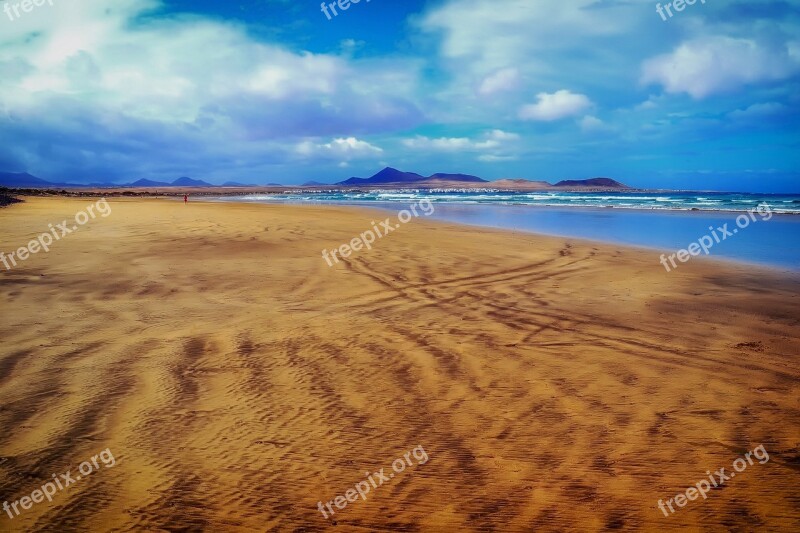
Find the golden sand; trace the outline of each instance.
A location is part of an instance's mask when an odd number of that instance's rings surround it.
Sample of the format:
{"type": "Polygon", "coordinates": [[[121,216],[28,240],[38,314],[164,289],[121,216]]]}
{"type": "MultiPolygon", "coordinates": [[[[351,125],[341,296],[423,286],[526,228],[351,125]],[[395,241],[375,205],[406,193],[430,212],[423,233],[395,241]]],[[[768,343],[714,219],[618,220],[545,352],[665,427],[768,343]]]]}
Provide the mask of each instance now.
{"type": "MultiPolygon", "coordinates": [[[[800,531],[800,281],[768,271],[696,259],[667,275],[654,252],[554,238],[456,226],[417,219],[332,268],[320,254],[352,239],[382,216],[373,211],[339,208],[136,200],[111,200],[112,215],[96,219],[9,271],[0,270],[0,502],[20,500],[49,480],[108,448],[116,460],[12,519],[0,513],[0,531],[318,531],[545,531],[623,529],[800,531]],[[719,488],[665,518],[656,501],[674,496],[762,443],[771,460],[754,464],[719,488]],[[332,500],[420,444],[429,456],[325,520],[316,504],[332,500]]],[[[0,250],[8,252],[92,203],[91,199],[33,199],[0,211],[0,250]]]]}

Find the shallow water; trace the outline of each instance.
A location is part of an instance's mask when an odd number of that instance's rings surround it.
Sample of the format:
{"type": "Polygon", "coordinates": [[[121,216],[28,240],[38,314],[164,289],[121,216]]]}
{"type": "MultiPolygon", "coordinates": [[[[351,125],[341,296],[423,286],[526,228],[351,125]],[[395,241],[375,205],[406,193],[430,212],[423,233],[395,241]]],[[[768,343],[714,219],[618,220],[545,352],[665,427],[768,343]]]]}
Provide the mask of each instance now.
{"type": "MultiPolygon", "coordinates": [[[[224,198],[229,201],[331,204],[381,208],[397,212],[424,198],[432,200],[435,210],[431,218],[472,225],[500,228],[654,248],[654,261],[658,261],[660,253],[673,254],[708,235],[713,241],[708,254],[713,257],[767,265],[796,271],[800,270],[800,216],[779,213],[787,210],[787,196],[781,196],[779,203],[774,196],[769,204],[771,213],[754,213],[755,221],[745,215],[740,221],[742,228],[737,227],[737,216],[764,201],[767,195],[738,195],[740,203],[737,211],[732,208],[729,194],[724,195],[727,207],[723,210],[686,211],[683,207],[634,209],[628,208],[560,207],[501,202],[496,195],[494,202],[465,200],[465,195],[447,195],[443,201],[436,194],[405,192],[401,193],[328,194],[312,195],[302,194],[224,198]],[[717,230],[725,224],[732,234],[722,239],[723,231],[717,230]]],[[[594,196],[605,198],[607,194],[588,195],[583,192],[582,197],[594,196]]]]}

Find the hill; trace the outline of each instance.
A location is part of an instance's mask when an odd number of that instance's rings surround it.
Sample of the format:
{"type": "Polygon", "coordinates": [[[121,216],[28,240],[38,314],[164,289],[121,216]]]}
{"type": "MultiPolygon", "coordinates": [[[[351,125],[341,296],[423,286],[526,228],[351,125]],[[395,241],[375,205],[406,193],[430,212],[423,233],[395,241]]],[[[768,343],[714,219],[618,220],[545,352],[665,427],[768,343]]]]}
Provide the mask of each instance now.
{"type": "Polygon", "coordinates": [[[615,188],[630,188],[625,185],[610,178],[604,178],[595,178],[583,180],[563,180],[555,184],[555,187],[592,187],[615,188]]]}
{"type": "Polygon", "coordinates": [[[184,187],[214,187],[214,185],[201,180],[197,180],[186,177],[181,177],[171,183],[171,186],[184,187]]]}
{"type": "Polygon", "coordinates": [[[369,178],[360,178],[354,177],[339,183],[336,185],[352,186],[393,185],[399,186],[406,185],[420,185],[428,183],[432,183],[441,184],[442,182],[455,184],[462,183],[487,183],[487,181],[475,176],[460,174],[451,174],[439,173],[426,177],[416,173],[409,172],[405,172],[389,167],[387,167],[369,178]]]}
{"type": "MultiPolygon", "coordinates": [[[[387,167],[369,178],[353,177],[333,185],[312,181],[304,183],[302,187],[356,187],[469,189],[486,188],[523,191],[540,190],[566,190],[570,189],[587,190],[629,189],[629,187],[613,179],[601,177],[583,180],[563,180],[553,185],[545,181],[537,181],[522,179],[502,179],[491,182],[474,175],[455,173],[437,173],[427,176],[411,172],[405,172],[391,167],[387,167]]],[[[135,188],[146,189],[179,187],[184,188],[254,188],[258,186],[229,181],[220,186],[187,177],[181,177],[170,183],[145,179],[140,179],[132,183],[124,184],[105,183],[81,184],[50,182],[26,173],[16,173],[0,172],[0,187],[42,189],[87,188],[135,188]]],[[[266,187],[284,187],[276,183],[269,183],[266,187]]]]}
{"type": "Polygon", "coordinates": [[[131,187],[168,187],[171,185],[166,182],[162,182],[154,181],[146,179],[141,179],[129,185],[131,187]]]}
{"type": "Polygon", "coordinates": [[[561,181],[554,185],[548,182],[522,179],[502,179],[494,181],[489,181],[473,175],[454,173],[437,173],[427,177],[416,173],[401,171],[391,167],[387,167],[369,178],[362,178],[354,177],[335,184],[339,186],[352,187],[400,187],[472,189],[479,188],[493,188],[507,190],[549,190],[573,188],[582,189],[627,189],[627,186],[609,178],[595,178],[584,180],[567,180],[561,181]]]}
{"type": "Polygon", "coordinates": [[[0,172],[0,186],[15,188],[35,188],[60,187],[65,184],[52,183],[42,179],[38,178],[27,173],[16,173],[0,172]]]}

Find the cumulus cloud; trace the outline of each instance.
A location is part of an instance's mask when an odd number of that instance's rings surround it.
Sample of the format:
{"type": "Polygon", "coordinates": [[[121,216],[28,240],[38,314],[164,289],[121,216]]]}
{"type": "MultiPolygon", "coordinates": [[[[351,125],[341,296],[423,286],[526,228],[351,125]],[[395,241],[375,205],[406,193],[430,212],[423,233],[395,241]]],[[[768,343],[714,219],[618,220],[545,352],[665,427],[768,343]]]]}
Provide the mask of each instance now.
{"type": "Polygon", "coordinates": [[[515,89],[520,84],[520,76],[519,71],[515,68],[505,68],[496,71],[490,75],[483,79],[478,89],[478,93],[483,96],[489,96],[515,89]]]}
{"type": "Polygon", "coordinates": [[[739,120],[757,119],[774,115],[788,111],[788,107],[782,104],[775,102],[753,104],[745,109],[738,109],[728,113],[728,117],[739,120]]]}
{"type": "Polygon", "coordinates": [[[517,156],[515,152],[518,148],[520,138],[518,134],[497,129],[487,131],[475,138],[463,137],[449,137],[431,138],[423,136],[403,140],[402,144],[406,147],[418,152],[461,153],[469,153],[478,154],[477,160],[483,162],[499,162],[515,160],[517,156]]]}
{"type": "Polygon", "coordinates": [[[518,157],[514,155],[503,155],[487,154],[483,154],[478,157],[478,161],[489,163],[504,162],[513,161],[518,159],[518,157]]]}
{"type": "Polygon", "coordinates": [[[337,159],[343,159],[347,160],[359,158],[370,157],[380,155],[384,150],[365,141],[358,140],[354,137],[337,138],[328,143],[321,144],[310,141],[304,141],[298,144],[295,151],[302,156],[311,156],[315,155],[337,159]]]}
{"type": "MultiPolygon", "coordinates": [[[[343,140],[417,125],[423,118],[414,101],[419,68],[409,61],[372,59],[367,65],[341,55],[297,52],[283,46],[255,40],[244,26],[194,15],[144,16],[157,14],[162,5],[156,0],[83,1],[41,6],[37,12],[5,25],[0,36],[0,161],[13,161],[15,169],[39,173],[44,177],[126,178],[141,172],[156,176],[202,169],[246,165],[248,171],[296,160],[300,153],[292,147],[301,139],[331,137],[343,140]],[[70,144],[81,145],[78,152],[61,153],[70,144]]],[[[344,148],[333,141],[329,150],[308,150],[309,159],[341,152],[359,154],[361,140],[344,148]]]]}
{"type": "Polygon", "coordinates": [[[587,133],[594,132],[602,131],[606,131],[610,128],[606,123],[594,116],[590,115],[586,115],[579,121],[579,125],[582,131],[587,133]]]}
{"type": "Polygon", "coordinates": [[[536,103],[523,106],[519,113],[520,118],[525,120],[546,121],[553,121],[581,114],[593,105],[588,97],[582,94],[573,93],[567,90],[560,90],[554,93],[539,93],[537,96],[538,101],[536,103]]]}
{"type": "Polygon", "coordinates": [[[530,63],[532,52],[547,49],[566,48],[574,46],[578,37],[603,37],[621,33],[623,29],[637,24],[632,16],[622,16],[630,11],[623,3],[609,3],[601,7],[596,0],[575,0],[567,2],[563,0],[504,0],[500,9],[497,0],[448,0],[431,10],[418,22],[423,31],[441,33],[443,37],[441,52],[443,56],[451,59],[471,58],[473,64],[486,72],[509,64],[530,63]]]}
{"type": "Polygon", "coordinates": [[[519,135],[496,129],[485,133],[480,139],[472,139],[465,137],[451,137],[431,138],[424,136],[416,136],[415,138],[405,139],[402,142],[406,147],[419,150],[436,151],[475,151],[492,150],[500,148],[507,144],[519,139],[519,135]]]}
{"type": "Polygon", "coordinates": [[[739,38],[718,35],[693,39],[681,44],[670,53],[652,58],[643,63],[641,81],[646,84],[661,84],[667,93],[686,93],[697,99],[724,92],[734,91],[746,85],[783,80],[800,72],[800,56],[797,52],[797,42],[779,46],[772,46],[753,39],[739,38]]]}

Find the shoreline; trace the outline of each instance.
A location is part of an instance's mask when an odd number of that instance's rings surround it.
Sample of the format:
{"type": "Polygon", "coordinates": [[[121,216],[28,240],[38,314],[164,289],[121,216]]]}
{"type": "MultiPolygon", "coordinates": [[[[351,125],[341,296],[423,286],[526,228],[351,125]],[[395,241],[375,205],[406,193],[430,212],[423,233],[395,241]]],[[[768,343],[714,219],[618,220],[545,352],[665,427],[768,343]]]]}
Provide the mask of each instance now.
{"type": "MultiPolygon", "coordinates": [[[[588,205],[516,203],[506,202],[462,202],[453,201],[449,202],[438,202],[438,205],[473,206],[494,206],[566,210],[593,210],[602,212],[608,210],[631,211],[647,213],[704,214],[747,213],[747,209],[736,210],[732,209],[680,208],[646,208],[638,206],[633,207],[625,206],[598,206],[588,205]]],[[[232,198],[242,198],[246,196],[220,196],[216,199],[212,196],[201,196],[202,201],[215,201],[221,203],[243,203],[268,205],[278,203],[293,205],[328,205],[359,206],[370,207],[369,204],[396,203],[401,206],[408,202],[404,200],[369,200],[351,201],[322,200],[316,201],[300,199],[296,200],[282,199],[277,199],[273,201],[237,201],[232,198]]],[[[795,217],[800,215],[800,209],[795,212],[772,212],[777,216],[795,217]]],[[[165,200],[172,196],[164,196],[165,200]]]]}
{"type": "MultiPolygon", "coordinates": [[[[628,247],[629,248],[661,253],[671,253],[677,250],[659,247],[654,245],[638,244],[612,239],[594,239],[562,233],[553,233],[522,228],[516,229],[503,226],[488,225],[436,218],[429,218],[428,220],[483,229],[498,230],[513,233],[519,232],[546,237],[572,239],[590,244],[597,244],[628,247]]],[[[346,208],[378,210],[384,212],[396,212],[404,208],[409,203],[397,200],[386,202],[379,201],[373,202],[312,202],[278,200],[274,202],[259,202],[235,201],[228,199],[204,198],[198,201],[210,203],[224,203],[254,205],[326,206],[346,208]],[[385,204],[397,204],[397,211],[385,204]],[[385,205],[368,205],[372,203],[385,205]]],[[[741,258],[722,256],[696,256],[692,261],[720,261],[724,263],[766,269],[776,272],[784,272],[788,274],[800,274],[800,263],[794,268],[774,263],[753,261],[741,258]]],[[[656,212],[657,215],[693,217],[704,214],[725,215],[728,211],[712,211],[656,210],[630,208],[625,210],[650,214],[656,212]]],[[[509,205],[501,207],[511,207],[523,209],[530,208],[542,210],[562,211],[579,210],[586,212],[603,213],[610,209],[590,206],[566,206],[509,205]]],[[[773,216],[795,221],[800,225],[800,218],[795,219],[793,214],[779,213],[773,212],[773,216]]],[[[439,204],[433,202],[433,206],[442,205],[463,205],[453,203],[439,204]]],[[[472,206],[489,205],[493,206],[497,204],[462,204],[472,206]]]]}
{"type": "MultiPolygon", "coordinates": [[[[514,228],[433,218],[426,218],[432,222],[512,234],[519,233],[548,238],[569,239],[589,245],[618,246],[641,251],[662,254],[674,253],[678,250],[650,245],[626,242],[621,240],[593,238],[520,228],[514,228]]],[[[408,202],[398,201],[378,202],[316,202],[298,201],[252,202],[231,200],[227,197],[200,197],[189,201],[193,203],[270,206],[275,205],[315,207],[330,207],[339,209],[374,210],[387,213],[396,212],[405,207],[408,202]],[[397,211],[385,205],[369,205],[370,203],[383,204],[397,204],[397,211]]],[[[702,256],[693,256],[687,264],[698,261],[705,262],[719,262],[723,265],[747,267],[753,269],[761,269],[777,274],[784,274],[788,276],[800,275],[800,263],[795,267],[772,263],[754,261],[741,258],[725,256],[702,256]]],[[[704,213],[725,215],[725,211],[652,210],[631,208],[625,210],[657,215],[692,217],[699,216],[704,213]]],[[[609,208],[586,206],[558,206],[514,205],[509,207],[525,209],[530,208],[559,212],[575,210],[600,213],[607,212],[609,208]]],[[[169,201],[179,201],[182,195],[168,196],[123,197],[114,199],[169,201]]],[[[773,213],[774,216],[800,222],[800,218],[794,220],[794,214],[773,213]]],[[[79,198],[99,198],[103,195],[93,196],[79,196],[79,198]]],[[[63,198],[74,198],[70,197],[57,196],[63,198]]],[[[653,263],[658,264],[657,258],[653,263]]],[[[43,198],[38,196],[29,198],[43,198]]]]}
{"type": "MultiPolygon", "coordinates": [[[[402,188],[343,188],[321,189],[288,186],[284,187],[265,187],[255,191],[251,189],[231,188],[227,191],[216,188],[191,188],[175,187],[168,190],[154,190],[149,188],[103,189],[92,188],[82,189],[43,189],[5,188],[5,192],[10,195],[36,197],[62,197],[157,198],[177,198],[186,195],[209,199],[217,198],[221,201],[237,201],[236,198],[246,198],[254,196],[279,196],[304,194],[321,195],[328,193],[366,192],[422,192],[433,193],[436,189],[402,188]]],[[[746,213],[748,209],[711,209],[704,207],[681,208],[608,205],[590,205],[498,202],[468,202],[451,201],[442,203],[457,205],[502,205],[562,209],[591,209],[651,212],[720,213],[746,213]]],[[[499,194],[582,193],[595,195],[604,194],[685,194],[689,193],[708,194],[728,194],[761,195],[765,197],[782,196],[797,197],[800,193],[733,193],[717,191],[649,190],[604,190],[600,189],[574,190],[493,190],[499,194]]],[[[457,189],[446,189],[436,194],[454,194],[473,191],[457,189]]],[[[800,216],[800,208],[787,212],[775,212],[776,215],[800,216]]],[[[334,205],[340,202],[335,200],[319,200],[320,204],[330,203],[334,205]]],[[[364,203],[375,202],[392,202],[383,200],[360,200],[364,203]]],[[[289,202],[292,200],[276,199],[275,202],[289,202]]],[[[299,204],[307,200],[297,200],[299,204]]],[[[346,199],[340,203],[349,203],[346,199]]]]}

